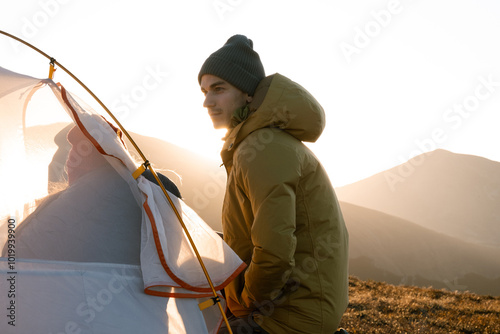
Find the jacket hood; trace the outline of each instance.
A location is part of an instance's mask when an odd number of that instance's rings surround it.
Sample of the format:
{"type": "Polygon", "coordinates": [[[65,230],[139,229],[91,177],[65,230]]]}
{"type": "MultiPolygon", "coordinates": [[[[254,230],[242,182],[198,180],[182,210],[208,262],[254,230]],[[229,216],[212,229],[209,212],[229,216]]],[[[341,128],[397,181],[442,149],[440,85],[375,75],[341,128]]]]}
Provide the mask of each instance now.
{"type": "Polygon", "coordinates": [[[224,152],[234,150],[245,137],[254,131],[267,127],[278,128],[288,133],[300,141],[315,142],[320,136],[325,126],[325,114],[323,109],[317,100],[305,89],[295,82],[280,74],[276,73],[265,78],[261,81],[257,87],[252,102],[246,107],[248,114],[243,116],[243,120],[228,132],[222,152],[224,158],[224,152]]]}

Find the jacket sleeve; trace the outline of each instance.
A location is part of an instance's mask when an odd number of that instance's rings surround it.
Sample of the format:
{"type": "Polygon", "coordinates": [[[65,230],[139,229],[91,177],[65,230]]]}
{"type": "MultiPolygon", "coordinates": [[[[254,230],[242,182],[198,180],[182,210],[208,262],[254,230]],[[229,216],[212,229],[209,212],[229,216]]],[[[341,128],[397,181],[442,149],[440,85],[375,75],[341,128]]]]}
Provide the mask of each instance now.
{"type": "Polygon", "coordinates": [[[245,273],[245,284],[241,296],[242,302],[248,309],[253,309],[276,298],[286,283],[294,266],[294,255],[296,247],[296,194],[301,171],[299,159],[295,150],[290,146],[271,140],[278,130],[267,129],[258,131],[250,136],[250,144],[241,146],[235,166],[238,173],[237,177],[252,207],[253,221],[251,228],[251,236],[254,247],[250,265],[245,273]],[[259,137],[268,138],[267,142],[263,139],[259,141],[259,137]]]}

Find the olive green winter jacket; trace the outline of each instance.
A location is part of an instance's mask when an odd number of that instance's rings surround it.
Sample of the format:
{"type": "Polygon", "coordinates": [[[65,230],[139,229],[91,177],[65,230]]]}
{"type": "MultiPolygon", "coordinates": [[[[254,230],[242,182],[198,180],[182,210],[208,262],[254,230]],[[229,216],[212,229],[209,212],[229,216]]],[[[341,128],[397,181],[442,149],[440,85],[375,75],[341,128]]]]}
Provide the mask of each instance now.
{"type": "Polygon", "coordinates": [[[248,264],[247,270],[241,274],[225,289],[228,306],[236,317],[251,317],[271,334],[318,333],[332,334],[337,328],[348,303],[348,235],[335,193],[326,172],[315,156],[301,141],[315,142],[325,127],[325,116],[322,107],[304,88],[280,74],[275,74],[264,79],[259,85],[249,106],[236,112],[233,118],[235,127],[228,131],[221,155],[228,174],[227,188],[223,208],[223,230],[225,242],[248,264]]]}

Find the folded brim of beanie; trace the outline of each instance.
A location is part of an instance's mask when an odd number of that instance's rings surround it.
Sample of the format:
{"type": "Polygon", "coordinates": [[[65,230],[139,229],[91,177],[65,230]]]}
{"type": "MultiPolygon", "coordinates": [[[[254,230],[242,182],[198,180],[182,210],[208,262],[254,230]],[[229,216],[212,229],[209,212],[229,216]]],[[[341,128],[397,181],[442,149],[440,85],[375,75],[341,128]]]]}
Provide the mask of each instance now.
{"type": "Polygon", "coordinates": [[[199,80],[201,83],[201,77],[206,74],[214,75],[228,82],[240,90],[249,94],[249,95],[253,95],[256,87],[262,78],[257,77],[243,68],[236,64],[225,60],[216,56],[213,56],[208,58],[203,67],[203,73],[200,72],[199,80]]]}

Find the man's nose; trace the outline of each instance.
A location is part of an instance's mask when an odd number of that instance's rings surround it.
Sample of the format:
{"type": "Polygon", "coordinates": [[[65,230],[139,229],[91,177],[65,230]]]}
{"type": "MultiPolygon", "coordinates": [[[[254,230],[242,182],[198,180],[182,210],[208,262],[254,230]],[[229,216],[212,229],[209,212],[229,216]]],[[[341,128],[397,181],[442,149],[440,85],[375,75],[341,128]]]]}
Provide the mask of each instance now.
{"type": "Polygon", "coordinates": [[[205,99],[203,103],[203,107],[208,108],[213,107],[215,106],[215,102],[213,98],[212,98],[210,93],[207,93],[205,97],[205,99]]]}

